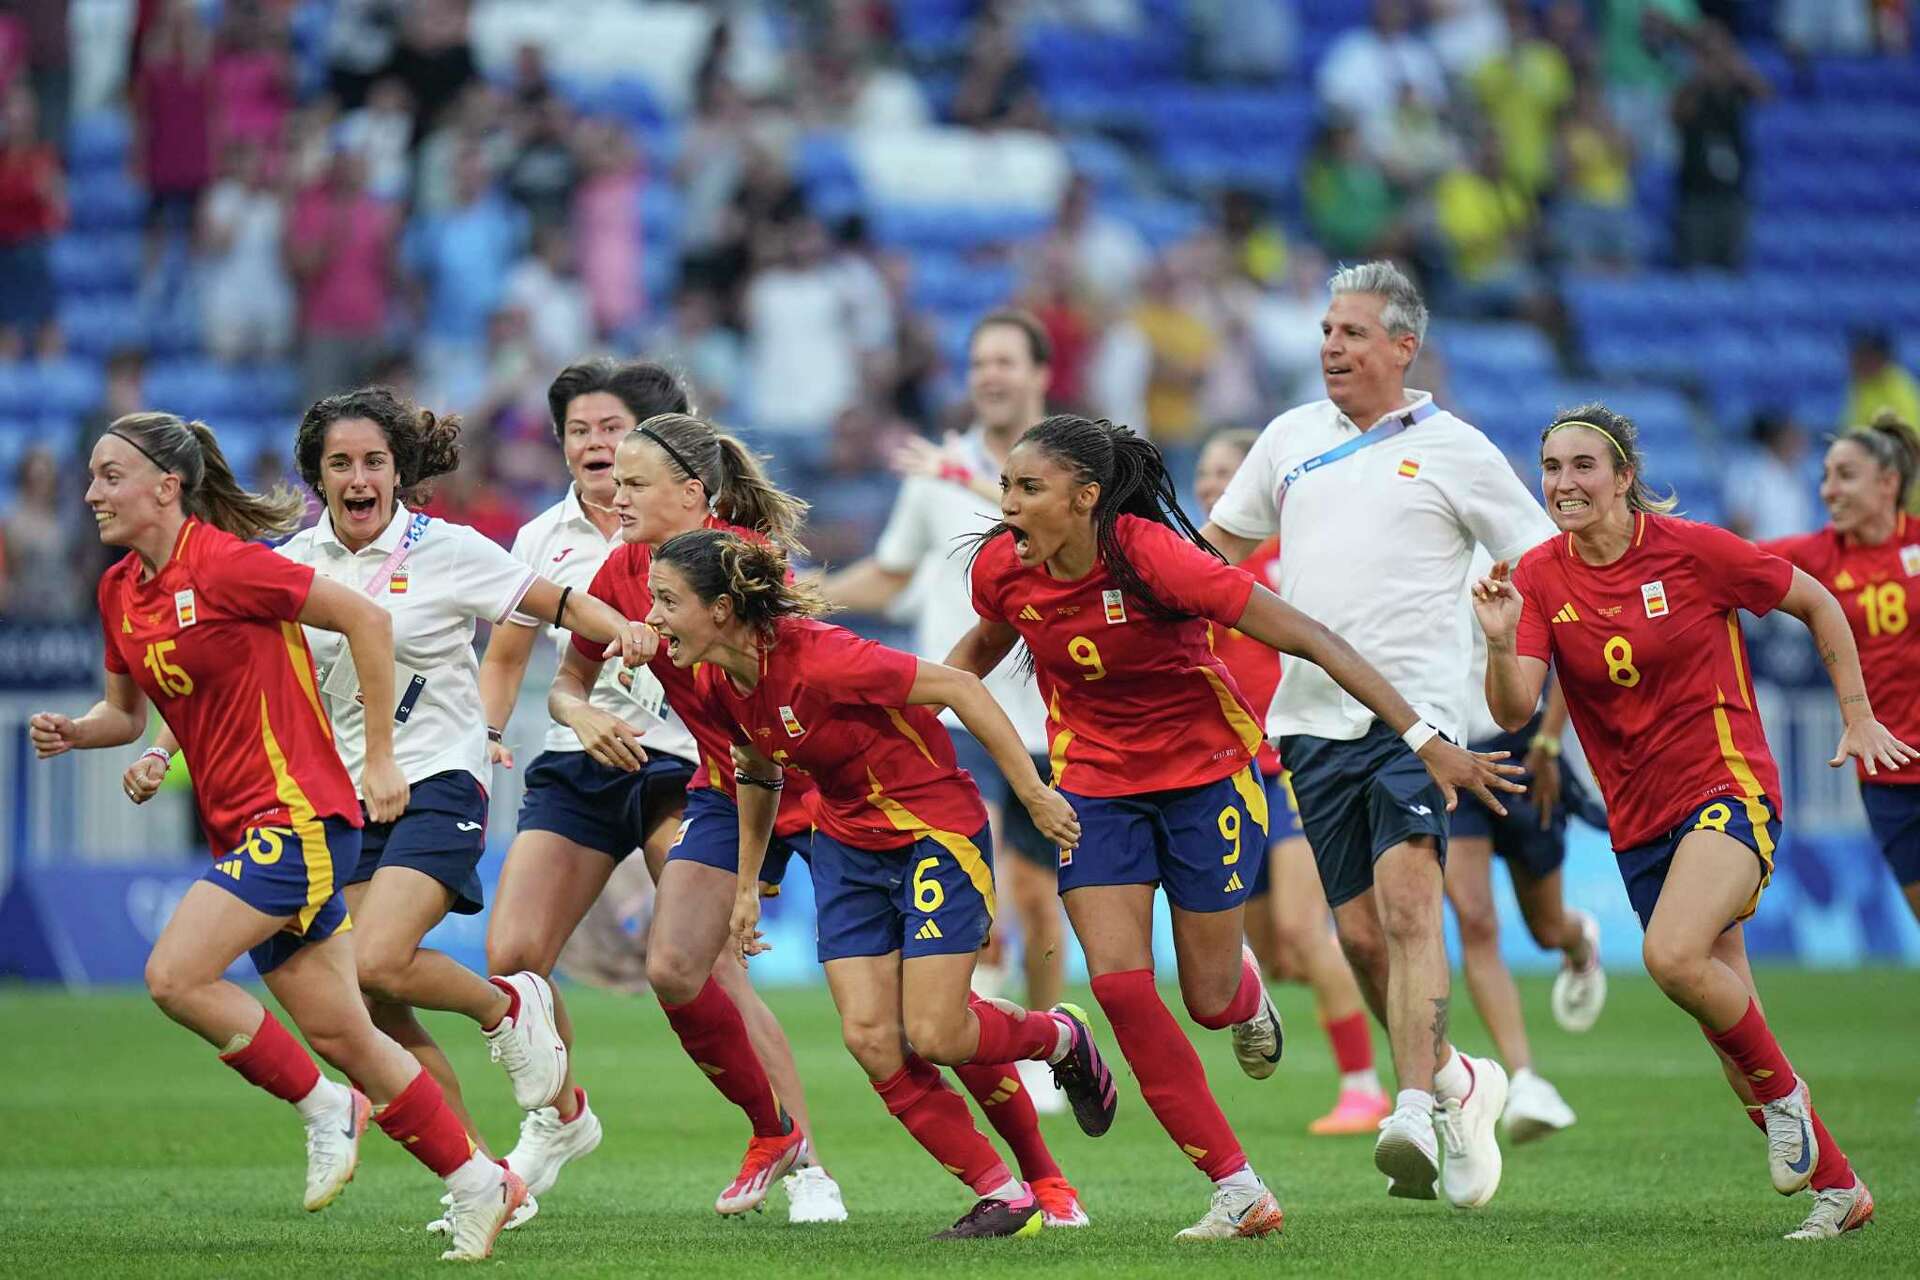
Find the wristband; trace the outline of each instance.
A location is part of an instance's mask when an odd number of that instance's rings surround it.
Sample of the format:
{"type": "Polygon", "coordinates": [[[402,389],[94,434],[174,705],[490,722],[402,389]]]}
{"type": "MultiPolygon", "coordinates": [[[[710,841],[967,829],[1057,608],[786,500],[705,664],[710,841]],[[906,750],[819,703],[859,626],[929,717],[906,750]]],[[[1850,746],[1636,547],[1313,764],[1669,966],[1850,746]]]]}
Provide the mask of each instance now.
{"type": "Polygon", "coordinates": [[[973,474],[970,468],[961,463],[951,460],[946,460],[941,463],[937,475],[940,480],[970,488],[973,483],[973,474]]]}
{"type": "Polygon", "coordinates": [[[488,740],[493,743],[498,744],[503,743],[504,733],[502,729],[488,725],[486,731],[488,740]]]}
{"type": "Polygon", "coordinates": [[[1539,751],[1551,758],[1557,759],[1562,754],[1562,744],[1558,738],[1542,733],[1532,738],[1529,744],[1529,751],[1539,751]]]}
{"type": "Polygon", "coordinates": [[[1422,748],[1439,735],[1439,729],[1424,720],[1419,720],[1401,735],[1402,740],[1409,749],[1417,754],[1422,748]]]}
{"type": "Polygon", "coordinates": [[[569,586],[562,589],[555,611],[554,626],[559,628],[564,626],[563,619],[567,603],[573,588],[569,586]]]}
{"type": "Polygon", "coordinates": [[[172,758],[172,753],[156,745],[148,748],[141,753],[139,759],[144,759],[148,757],[158,758],[163,764],[169,766],[172,758]]]}

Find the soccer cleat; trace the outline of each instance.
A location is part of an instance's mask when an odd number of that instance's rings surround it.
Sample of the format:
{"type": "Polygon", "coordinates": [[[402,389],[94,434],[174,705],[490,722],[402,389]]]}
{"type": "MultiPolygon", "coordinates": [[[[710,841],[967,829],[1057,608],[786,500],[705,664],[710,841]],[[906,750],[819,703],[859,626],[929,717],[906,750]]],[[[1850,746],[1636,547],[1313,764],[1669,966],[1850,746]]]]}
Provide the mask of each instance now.
{"type": "Polygon", "coordinates": [[[1864,1226],[1873,1218],[1875,1207],[1871,1192],[1857,1176],[1851,1186],[1815,1191],[1815,1208],[1798,1229],[1784,1236],[1788,1240],[1820,1240],[1831,1239],[1864,1226]]]}
{"type": "Polygon", "coordinates": [[[1377,1169],[1389,1178],[1388,1194],[1393,1197],[1426,1200],[1436,1199],[1435,1183],[1439,1170],[1438,1148],[1433,1113],[1416,1107],[1399,1107],[1379,1122],[1380,1135],[1376,1142],[1374,1161],[1377,1169]]]}
{"type": "Polygon", "coordinates": [[[1509,1083],[1504,1069],[1495,1061],[1461,1056],[1472,1080],[1465,1100],[1443,1099],[1434,1107],[1434,1125],[1442,1146],[1442,1191],[1449,1204],[1459,1209],[1478,1209],[1489,1203],[1498,1188],[1502,1171],[1502,1157],[1497,1138],[1497,1126],[1507,1102],[1509,1083]]]}
{"type": "Polygon", "coordinates": [[[1529,1070],[1515,1075],[1510,1079],[1507,1105],[1501,1123],[1502,1131],[1509,1142],[1519,1144],[1533,1141],[1572,1126],[1577,1116],[1551,1083],[1529,1070]]]}
{"type": "Polygon", "coordinates": [[[1026,1194],[1021,1200],[1013,1201],[990,1197],[981,1199],[951,1227],[930,1237],[935,1240],[1022,1237],[1038,1235],[1043,1226],[1044,1215],[1038,1197],[1023,1183],[1026,1194]]]}
{"type": "Polygon", "coordinates": [[[1076,1228],[1090,1225],[1090,1220],[1078,1199],[1076,1189],[1063,1177],[1035,1179],[1029,1186],[1041,1205],[1045,1226],[1051,1228],[1076,1228]]]}
{"type": "MultiPolygon", "coordinates": [[[[538,1215],[539,1208],[535,1199],[530,1193],[508,1219],[503,1229],[507,1231],[515,1230],[538,1215]]],[[[453,1198],[450,1192],[442,1195],[440,1203],[446,1208],[441,1217],[427,1224],[426,1231],[430,1234],[449,1235],[453,1233],[451,1210],[453,1198]]]]}
{"type": "Polygon", "coordinates": [[[1278,1011],[1260,978],[1259,964],[1251,949],[1243,944],[1243,965],[1260,985],[1260,1005],[1254,1017],[1231,1028],[1233,1048],[1240,1067],[1247,1076],[1256,1079],[1264,1079],[1273,1075],[1283,1053],[1283,1031],[1278,1011]]]}
{"type": "Polygon", "coordinates": [[[356,1088],[334,1085],[339,1097],[338,1104],[321,1117],[306,1125],[307,1174],[304,1204],[307,1211],[316,1212],[326,1208],[338,1197],[355,1175],[359,1156],[359,1140],[368,1125],[372,1108],[369,1099],[356,1088]]]}
{"type": "Polygon", "coordinates": [[[529,971],[491,980],[512,988],[518,997],[518,1012],[482,1034],[489,1043],[490,1059],[503,1065],[509,1076],[517,1105],[528,1112],[554,1104],[567,1075],[568,1049],[556,1029],[552,990],[545,978],[529,971]]]}
{"type": "Polygon", "coordinates": [[[1804,1080],[1796,1080],[1794,1089],[1786,1095],[1763,1105],[1767,1136],[1769,1169],[1774,1189],[1783,1195],[1794,1195],[1808,1185],[1819,1156],[1818,1144],[1810,1125],[1810,1100],[1804,1080]]]}
{"type": "Polygon", "coordinates": [[[1564,1031],[1580,1033],[1590,1030],[1600,1015],[1607,996],[1607,980],[1600,956],[1601,933],[1598,921],[1590,912],[1572,909],[1589,949],[1588,963],[1577,969],[1563,958],[1562,966],[1552,986],[1551,1009],[1556,1022],[1564,1031]]]}
{"type": "Polygon", "coordinates": [[[1066,1097],[1055,1083],[1046,1063],[1038,1060],[1022,1060],[1014,1064],[1018,1075],[1037,1113],[1043,1115],[1063,1114],[1069,1109],[1066,1097]]]}
{"type": "Polygon", "coordinates": [[[1343,1089],[1333,1110],[1310,1123],[1308,1131],[1315,1136],[1351,1135],[1375,1132],[1393,1109],[1392,1101],[1382,1092],[1343,1089]]]}
{"type": "Polygon", "coordinates": [[[1198,1222],[1176,1234],[1175,1239],[1185,1241],[1254,1238],[1281,1233],[1284,1226],[1284,1213],[1277,1200],[1263,1184],[1250,1189],[1222,1186],[1216,1186],[1208,1211],[1198,1222]]]}
{"type": "Polygon", "coordinates": [[[528,1194],[524,1181],[509,1169],[501,1169],[499,1179],[482,1194],[469,1199],[456,1195],[446,1217],[452,1225],[452,1247],[440,1254],[442,1261],[476,1261],[488,1258],[501,1231],[526,1199],[528,1194]]]}
{"type": "Polygon", "coordinates": [[[518,1143],[504,1158],[505,1163],[526,1182],[530,1195],[543,1195],[552,1189],[564,1164],[591,1153],[602,1139],[602,1124],[590,1108],[584,1089],[577,1089],[580,1109],[571,1121],[562,1121],[556,1108],[549,1106],[529,1111],[523,1118],[518,1143]]]}
{"type": "Polygon", "coordinates": [[[1087,1136],[1101,1137],[1111,1127],[1117,1108],[1117,1090],[1112,1076],[1095,1044],[1087,1014],[1078,1006],[1068,1003],[1054,1005],[1052,1012],[1070,1023],[1071,1042],[1066,1055],[1051,1066],[1054,1083],[1065,1094],[1079,1125],[1087,1136]]]}
{"type": "Polygon", "coordinates": [[[788,1222],[794,1224],[844,1222],[848,1217],[840,1188],[828,1173],[817,1164],[798,1168],[781,1181],[789,1203],[788,1222]]]}
{"type": "Polygon", "coordinates": [[[738,1173],[715,1201],[715,1210],[723,1216],[732,1216],[760,1208],[775,1181],[790,1171],[806,1154],[805,1137],[787,1118],[788,1131],[780,1136],[751,1138],[738,1173]]]}

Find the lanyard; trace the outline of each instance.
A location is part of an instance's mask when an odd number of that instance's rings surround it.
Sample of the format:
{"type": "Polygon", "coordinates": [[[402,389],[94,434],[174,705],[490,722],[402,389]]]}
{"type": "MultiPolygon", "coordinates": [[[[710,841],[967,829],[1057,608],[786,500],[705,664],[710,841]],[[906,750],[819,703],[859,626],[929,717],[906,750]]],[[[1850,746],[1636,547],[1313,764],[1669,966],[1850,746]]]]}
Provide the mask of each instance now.
{"type": "Polygon", "coordinates": [[[362,589],[369,598],[377,598],[386,587],[394,574],[405,562],[412,550],[422,538],[430,519],[425,513],[414,513],[400,542],[362,589]]]}
{"type": "Polygon", "coordinates": [[[1283,504],[1287,492],[1291,485],[1312,471],[1392,438],[1437,412],[1437,408],[1430,400],[1423,404],[1382,419],[1364,432],[1294,467],[1280,481],[1276,497],[1276,509],[1283,504]]]}

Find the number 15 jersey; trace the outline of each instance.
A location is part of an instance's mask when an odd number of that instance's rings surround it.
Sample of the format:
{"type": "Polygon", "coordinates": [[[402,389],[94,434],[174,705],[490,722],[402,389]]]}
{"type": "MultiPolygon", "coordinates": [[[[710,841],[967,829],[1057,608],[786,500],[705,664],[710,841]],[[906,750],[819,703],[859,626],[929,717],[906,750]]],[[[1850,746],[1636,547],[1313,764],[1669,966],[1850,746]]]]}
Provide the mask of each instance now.
{"type": "Polygon", "coordinates": [[[1575,728],[1606,800],[1614,849],[1631,849],[1666,834],[1702,804],[1720,798],[1736,801],[1766,799],[1781,813],[1779,776],[1765,739],[1736,610],[1764,615],[1780,604],[1792,582],[1793,566],[1725,530],[1665,515],[1637,513],[1628,551],[1614,563],[1598,567],[1581,562],[1568,535],[1559,535],[1523,555],[1512,579],[1524,602],[1516,643],[1518,654],[1550,662],[1562,682],[1575,728]]]}

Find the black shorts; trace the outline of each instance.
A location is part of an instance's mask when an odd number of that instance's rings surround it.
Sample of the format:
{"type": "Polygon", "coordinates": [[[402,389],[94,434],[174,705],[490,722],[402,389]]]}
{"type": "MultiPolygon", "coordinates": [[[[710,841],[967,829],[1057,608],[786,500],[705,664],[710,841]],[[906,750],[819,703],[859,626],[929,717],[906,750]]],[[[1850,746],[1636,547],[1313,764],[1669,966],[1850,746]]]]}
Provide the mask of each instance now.
{"type": "Polygon", "coordinates": [[[1337,740],[1305,735],[1284,736],[1279,749],[1289,771],[1305,834],[1313,850],[1330,907],[1336,908],[1373,887],[1373,862],[1388,849],[1415,837],[1433,837],[1443,867],[1449,830],[1444,797],[1417,755],[1389,728],[1376,719],[1360,739],[1337,740]]]}
{"type": "Polygon", "coordinates": [[[663,814],[680,812],[694,767],[691,763],[669,755],[651,755],[642,768],[632,774],[598,762],[583,751],[546,751],[536,758],[525,775],[525,792],[518,817],[518,830],[547,830],[619,861],[644,843],[646,835],[663,814]]]}
{"type": "MultiPolygon", "coordinates": [[[[1058,850],[1034,825],[1026,807],[1013,794],[1010,786],[982,744],[965,729],[949,729],[958,764],[971,775],[985,802],[1001,812],[1000,848],[1011,851],[1027,862],[1053,872],[1057,865],[1058,850]]],[[[1031,758],[1042,780],[1050,778],[1051,764],[1046,755],[1034,752],[1031,758]]]]}
{"type": "Polygon", "coordinates": [[[357,866],[343,881],[347,885],[369,882],[380,867],[405,866],[427,875],[444,885],[455,896],[450,911],[456,914],[477,914],[484,906],[483,890],[476,868],[485,850],[488,796],[474,777],[465,770],[448,770],[411,785],[408,806],[398,819],[385,823],[365,823],[357,866]]]}
{"type": "MultiPolygon", "coordinates": [[[[1471,792],[1461,791],[1449,826],[1454,839],[1489,839],[1494,853],[1508,861],[1511,866],[1539,879],[1558,871],[1566,858],[1567,803],[1557,805],[1548,827],[1543,830],[1531,794],[1500,793],[1499,799],[1507,811],[1504,817],[1496,814],[1471,792]]],[[[1538,728],[1538,717],[1523,729],[1469,744],[1471,750],[1482,752],[1509,752],[1508,764],[1524,761],[1538,728]]],[[[1563,786],[1579,786],[1568,771],[1562,771],[1563,786]]],[[[1521,782],[1530,784],[1531,778],[1519,778],[1521,782]]]]}

